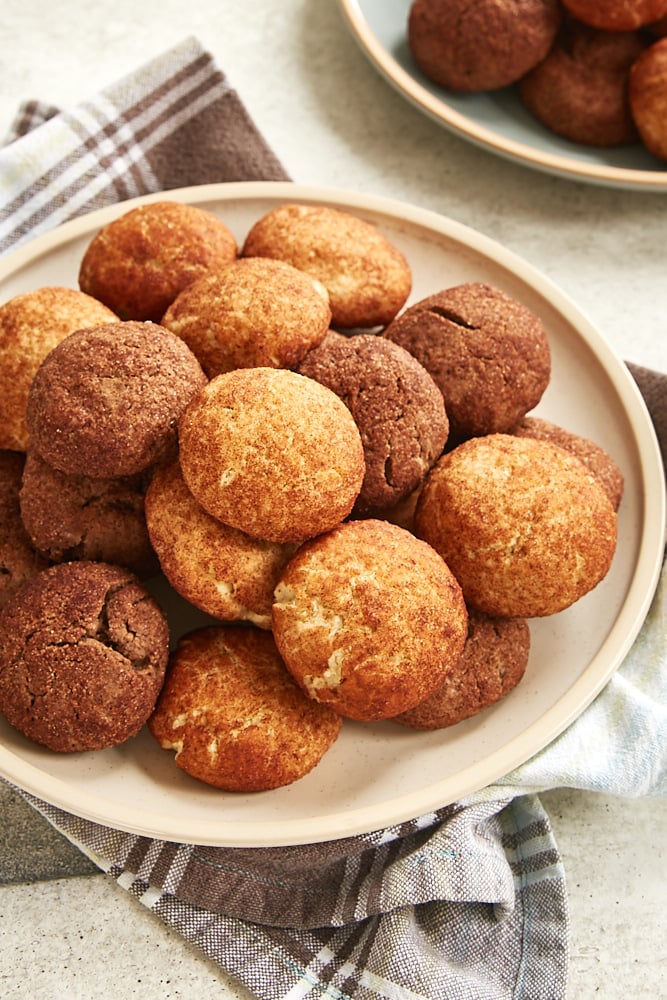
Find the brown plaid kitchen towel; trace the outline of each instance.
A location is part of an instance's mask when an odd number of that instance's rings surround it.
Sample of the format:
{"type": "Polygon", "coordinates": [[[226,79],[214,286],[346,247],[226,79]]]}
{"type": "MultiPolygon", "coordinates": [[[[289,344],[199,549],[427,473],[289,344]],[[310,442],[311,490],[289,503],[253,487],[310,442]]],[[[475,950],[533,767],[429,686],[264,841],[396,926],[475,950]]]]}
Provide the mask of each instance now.
{"type": "Polygon", "coordinates": [[[63,112],[35,100],[23,103],[7,137],[1,164],[0,253],[73,217],[135,196],[198,184],[246,180],[288,180],[287,174],[256,128],[238,94],[207,52],[192,38],[113,85],[91,99],[63,112]]]}
{"type": "MultiPolygon", "coordinates": [[[[173,843],[135,836],[80,819],[26,795],[29,802],[118,883],[263,1000],[329,998],[333,1000],[558,1000],[565,996],[568,954],[565,876],[547,816],[534,789],[556,785],[605,786],[606,750],[614,742],[619,697],[631,700],[638,721],[648,701],[630,662],[622,687],[611,691],[612,704],[595,721],[595,743],[600,753],[583,776],[568,772],[570,752],[538,755],[526,780],[520,771],[474,797],[392,828],[328,843],[269,849],[228,849],[173,843]]],[[[35,102],[23,107],[9,144],[0,153],[0,241],[4,251],[73,216],[108,203],[144,193],[223,180],[287,179],[283,168],[258,133],[237,94],[196,39],[189,40],[83,104],[64,112],[35,102]]],[[[655,652],[653,634],[660,631],[662,595],[645,639],[667,674],[664,646],[655,652]]],[[[663,782],[667,769],[639,745],[637,751],[663,782]]],[[[665,722],[657,720],[651,734],[664,732],[665,722]]],[[[571,727],[581,733],[585,718],[571,727]]]]}

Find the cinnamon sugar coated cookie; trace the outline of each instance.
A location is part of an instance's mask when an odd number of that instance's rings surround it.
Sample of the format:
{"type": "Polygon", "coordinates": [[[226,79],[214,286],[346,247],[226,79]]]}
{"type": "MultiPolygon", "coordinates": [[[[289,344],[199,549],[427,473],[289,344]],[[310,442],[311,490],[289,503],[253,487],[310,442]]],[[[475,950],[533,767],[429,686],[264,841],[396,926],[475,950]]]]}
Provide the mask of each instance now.
{"type": "Polygon", "coordinates": [[[332,391],[309,378],[285,369],[251,368],[221,374],[209,382],[189,404],[179,424],[181,470],[186,484],[202,507],[214,517],[254,537],[279,542],[296,542],[328,530],[349,515],[357,498],[364,476],[364,456],[360,434],[348,409],[332,391]]]}
{"type": "Polygon", "coordinates": [[[644,144],[651,153],[663,161],[667,161],[667,38],[663,38],[654,43],[641,54],[630,70],[629,85],[629,100],[633,116],[644,144]]]}
{"type": "Polygon", "coordinates": [[[197,502],[184,482],[178,460],[156,469],[146,495],[146,518],[151,541],[160,561],[161,569],[175,591],[199,609],[217,618],[230,621],[249,621],[262,628],[270,628],[273,591],[282,570],[293,550],[293,546],[256,539],[211,517],[197,502]]]}
{"type": "Polygon", "coordinates": [[[0,306],[0,448],[27,451],[29,440],[26,419],[26,408],[31,382],[40,364],[51,350],[67,336],[79,329],[117,321],[118,317],[108,308],[81,291],[61,286],[46,286],[17,295],[0,306]]]}
{"type": "Polygon", "coordinates": [[[332,313],[332,326],[342,328],[370,328],[388,323],[405,303],[411,289],[412,279],[410,267],[404,255],[372,224],[352,214],[329,207],[286,204],[270,211],[254,223],[247,234],[242,249],[242,257],[268,257],[284,260],[321,282],[328,291],[332,313]]]}
{"type": "Polygon", "coordinates": [[[321,283],[286,263],[268,258],[244,258],[199,279],[181,293],[166,312],[161,324],[182,338],[196,355],[208,377],[238,368],[259,367],[294,368],[310,348],[319,344],[327,332],[331,316],[328,293],[321,283]]]}
{"type": "Polygon", "coordinates": [[[164,679],[168,655],[168,625],[160,608],[129,571],[104,563],[76,562],[49,567],[30,580],[13,596],[0,615],[0,711],[15,728],[37,743],[59,752],[98,750],[118,745],[138,733],[152,712],[164,679]]]}
{"type": "Polygon", "coordinates": [[[49,464],[64,473],[104,478],[136,475],[155,463],[172,458],[177,446],[177,422],[191,397],[207,380],[196,358],[180,338],[156,324],[127,321],[79,331],[66,338],[45,359],[34,378],[28,399],[27,420],[32,448],[49,464]]]}
{"type": "Polygon", "coordinates": [[[540,318],[523,304],[499,289],[484,283],[472,282],[448,288],[425,298],[406,309],[384,332],[384,336],[400,345],[414,356],[431,375],[443,396],[450,427],[450,444],[473,436],[507,431],[539,402],[550,380],[551,358],[547,332],[540,318]]]}
{"type": "Polygon", "coordinates": [[[338,737],[342,721],[332,710],[305,697],[282,663],[271,634],[250,628],[227,626],[200,629],[182,637],[172,657],[167,679],[148,728],[163,749],[176,750],[175,764],[189,775],[218,788],[234,792],[252,792],[282,787],[303,777],[316,766],[338,737]]]}
{"type": "Polygon", "coordinates": [[[214,215],[198,207],[167,200],[159,200],[131,209],[106,225],[93,237],[84,254],[79,271],[79,288],[108,305],[122,320],[150,320],[158,322],[181,290],[206,271],[226,264],[235,259],[237,252],[236,239],[226,225],[214,215]]]}
{"type": "Polygon", "coordinates": [[[299,371],[332,389],[348,407],[361,433],[365,459],[365,475],[355,509],[359,513],[365,514],[383,511],[394,505],[418,487],[426,473],[445,448],[449,427],[442,394],[429,374],[415,358],[397,344],[372,334],[363,334],[348,337],[331,331],[319,347],[310,351],[301,364],[299,371]]]}
{"type": "Polygon", "coordinates": [[[301,546],[289,562],[276,588],[273,610],[273,630],[277,646],[291,673],[309,696],[346,717],[366,721],[390,717],[412,708],[439,687],[461,654],[467,632],[467,613],[460,587],[442,558],[429,546],[401,528],[384,520],[349,521],[301,546]]]}
{"type": "Polygon", "coordinates": [[[530,648],[530,632],[527,620],[521,619],[493,618],[476,611],[470,611],[468,633],[462,654],[440,688],[416,707],[395,717],[394,721],[414,729],[429,730],[449,727],[475,715],[501,700],[514,689],[524,676],[528,663],[530,648]]]}
{"type": "Polygon", "coordinates": [[[461,584],[468,606],[497,617],[532,617],[549,615],[565,609],[594,588],[607,575],[615,551],[617,536],[617,516],[599,480],[576,458],[550,442],[507,435],[491,435],[469,440],[441,458],[427,478],[415,514],[416,532],[442,555],[461,584]]]}
{"type": "Polygon", "coordinates": [[[48,565],[48,560],[41,554],[37,552],[21,519],[19,496],[25,462],[25,454],[11,450],[2,450],[0,454],[0,610],[4,606],[20,586],[48,565]]]}
{"type": "Polygon", "coordinates": [[[552,442],[580,459],[598,479],[605,490],[615,510],[620,506],[624,487],[624,479],[622,471],[609,453],[597,443],[587,438],[569,431],[549,421],[539,418],[527,416],[512,430],[512,434],[521,437],[531,437],[552,442]]]}
{"type": "Polygon", "coordinates": [[[149,539],[144,510],[144,498],[147,480],[145,475],[114,479],[104,479],[64,474],[53,468],[33,451],[28,451],[20,492],[20,509],[22,521],[35,548],[52,562],[83,560],[108,562],[124,566],[142,577],[152,576],[158,569],[158,562],[149,539]]]}
{"type": "Polygon", "coordinates": [[[552,44],[561,19],[561,10],[557,0],[480,0],[472,4],[464,0],[413,0],[408,16],[407,35],[410,50],[420,68],[429,79],[451,90],[469,92],[500,89],[514,82],[546,56],[552,44]]]}

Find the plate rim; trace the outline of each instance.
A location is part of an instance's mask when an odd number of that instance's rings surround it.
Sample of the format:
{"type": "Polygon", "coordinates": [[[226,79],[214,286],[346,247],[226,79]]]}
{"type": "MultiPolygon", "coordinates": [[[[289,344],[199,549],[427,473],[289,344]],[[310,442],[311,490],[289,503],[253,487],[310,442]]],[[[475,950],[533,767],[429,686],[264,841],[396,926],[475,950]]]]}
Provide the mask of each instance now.
{"type": "Polygon", "coordinates": [[[0,258],[0,282],[22,268],[31,260],[91,231],[137,204],[169,198],[191,203],[236,201],[313,201],[411,224],[459,241],[506,267],[546,298],[572,325],[602,364],[620,399],[633,428],[644,490],[641,533],[633,575],[619,615],[601,646],[578,679],[559,700],[512,741],[493,752],[494,768],[484,759],[429,787],[427,805],[424,790],[345,812],[344,829],[334,813],[307,819],[233,821],[197,819],[197,832],[185,833],[180,819],[152,812],[148,817],[114,803],[111,818],[107,801],[77,789],[76,805],[72,804],[71,785],[25,761],[0,743],[0,772],[7,780],[40,799],[77,816],[131,833],[167,840],[216,846],[272,847],[337,840],[412,819],[485,788],[536,754],[568,727],[601,691],[623,660],[641,629],[659,581],[662,563],[651,527],[655,523],[664,548],[666,533],[666,493],[658,440],[644,400],[626,365],[573,301],[549,278],[521,256],[473,228],[434,211],[391,198],[344,189],[284,182],[250,181],[203,185],[159,192],[110,205],[71,219],[0,258]],[[614,654],[601,666],[607,648],[615,645],[614,654]],[[378,823],[377,814],[381,807],[383,819],[378,823]],[[635,594],[642,580],[642,594],[635,594]]]}
{"type": "Polygon", "coordinates": [[[404,69],[382,44],[368,22],[358,0],[336,0],[351,33],[376,70],[400,94],[419,109],[454,133],[485,149],[505,158],[547,173],[601,186],[626,188],[650,192],[667,192],[667,163],[663,172],[598,164],[594,165],[555,153],[548,153],[508,137],[499,137],[498,133],[478,123],[449,106],[446,101],[435,96],[404,69]]]}

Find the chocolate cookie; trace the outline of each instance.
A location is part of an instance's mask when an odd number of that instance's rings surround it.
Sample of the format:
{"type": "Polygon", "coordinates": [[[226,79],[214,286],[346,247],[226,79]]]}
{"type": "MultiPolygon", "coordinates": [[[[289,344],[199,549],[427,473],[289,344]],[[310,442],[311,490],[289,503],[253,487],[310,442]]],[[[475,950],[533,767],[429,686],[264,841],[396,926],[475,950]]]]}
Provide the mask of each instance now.
{"type": "Polygon", "coordinates": [[[79,274],[79,287],[107,305],[123,320],[151,320],[158,323],[180,291],[205,272],[226,264],[235,259],[237,252],[236,239],[224,223],[211,213],[198,207],[167,200],[159,200],[132,209],[106,225],[93,237],[82,258],[79,274]]]}
{"type": "Polygon", "coordinates": [[[163,573],[175,590],[190,603],[214,617],[229,621],[249,621],[262,628],[270,628],[273,591],[280,574],[294,547],[254,538],[213,518],[197,502],[183,480],[178,460],[160,467],[155,471],[146,495],[146,518],[151,541],[159,558],[163,573]]]}
{"type": "Polygon", "coordinates": [[[47,286],[15,296],[0,306],[0,448],[27,451],[29,440],[26,419],[26,407],[31,383],[40,364],[51,350],[67,336],[79,329],[117,321],[117,316],[101,303],[78,290],[56,286],[47,286]]]}
{"type": "Polygon", "coordinates": [[[33,381],[28,399],[27,418],[32,448],[53,467],[67,474],[103,478],[132,476],[159,462],[173,457],[177,446],[177,423],[189,400],[207,381],[198,361],[184,342],[174,334],[153,323],[119,322],[74,333],[59,344],[42,363],[33,381]]]}
{"type": "Polygon", "coordinates": [[[472,4],[464,0],[413,0],[409,12],[407,28],[408,45],[419,67],[428,78],[451,90],[466,92],[494,90],[510,85],[545,57],[552,44],[561,19],[561,9],[557,0],[479,0],[472,4]]]}
{"type": "Polygon", "coordinates": [[[440,688],[416,707],[395,717],[394,721],[414,729],[431,730],[449,727],[475,715],[501,700],[522,680],[528,663],[530,648],[530,632],[528,623],[523,619],[493,618],[473,610],[469,612],[469,628],[463,652],[440,688]]]}
{"type": "Polygon", "coordinates": [[[14,727],[32,740],[58,752],[72,752],[103,749],[122,743],[137,733],[151,714],[164,678],[168,655],[168,625],[158,605],[129,571],[102,563],[77,562],[61,564],[44,570],[21,587],[0,614],[0,711],[14,727]]]}
{"type": "Polygon", "coordinates": [[[638,31],[612,32],[602,31],[574,21],[569,21],[549,54],[520,81],[518,90],[524,105],[545,127],[571,141],[598,147],[613,147],[636,142],[639,136],[631,112],[628,97],[628,76],[630,68],[647,44],[638,31]]]}
{"type": "Polygon", "coordinates": [[[144,499],[147,482],[146,474],[126,478],[102,479],[62,473],[48,464],[34,452],[28,451],[20,494],[21,518],[34,547],[52,562],[83,560],[108,562],[126,567],[142,577],[153,575],[160,568],[149,538],[144,511],[144,499]]]}
{"type": "Polygon", "coordinates": [[[593,27],[611,32],[630,31],[650,24],[667,14],[667,0],[607,0],[603,3],[598,0],[562,0],[563,6],[578,20],[593,27]]]}
{"type": "Polygon", "coordinates": [[[250,628],[229,626],[199,629],[183,637],[174,652],[163,691],[148,726],[162,748],[176,751],[175,764],[189,775],[214,787],[233,792],[254,792],[285,786],[303,777],[316,766],[338,737],[342,720],[330,708],[307,699],[283,665],[270,633],[250,628]]]}
{"type": "Polygon", "coordinates": [[[462,586],[468,606],[496,617],[536,617],[558,613],[584,596],[604,578],[611,565],[617,541],[617,516],[599,480],[579,460],[551,442],[502,434],[471,439],[441,458],[428,475],[415,514],[416,532],[441,554],[462,586]]]}
{"type": "Polygon", "coordinates": [[[366,721],[390,717],[412,708],[440,686],[462,652],[467,630],[467,614],[460,587],[442,558],[429,546],[401,528],[385,521],[371,519],[347,522],[301,546],[289,562],[275,590],[273,629],[276,643],[289,670],[308,696],[351,718],[366,721]]]}
{"type": "Polygon", "coordinates": [[[282,261],[265,258],[242,259],[199,279],[181,293],[166,312],[161,324],[182,338],[196,355],[208,377],[239,368],[258,367],[295,368],[310,348],[320,343],[329,328],[331,313],[327,291],[320,282],[282,261]]]}
{"type": "Polygon", "coordinates": [[[1,610],[21,585],[47,566],[49,562],[36,551],[21,519],[19,497],[25,460],[25,454],[16,451],[6,450],[0,452],[0,608],[1,610]]]}
{"type": "Polygon", "coordinates": [[[512,434],[521,437],[530,437],[548,441],[561,447],[581,460],[598,479],[605,490],[615,510],[619,508],[623,493],[624,485],[623,474],[615,461],[608,452],[595,442],[587,438],[573,433],[551,422],[535,417],[527,417],[512,429],[512,434]]]}
{"type": "Polygon", "coordinates": [[[501,290],[486,284],[472,282],[445,289],[412,305],[387,327],[383,335],[410,352],[432,376],[443,396],[450,427],[450,444],[478,435],[508,431],[538,403],[550,380],[551,362],[548,335],[539,317],[521,303],[501,290]]]}
{"type": "Polygon", "coordinates": [[[443,451],[448,436],[448,422],[442,394],[429,374],[413,356],[397,344],[372,334],[362,334],[350,337],[330,332],[320,346],[310,351],[300,365],[299,371],[326,386],[336,393],[349,409],[359,429],[364,449],[365,475],[355,509],[360,514],[378,513],[394,505],[418,487],[425,474],[443,451]]]}
{"type": "Polygon", "coordinates": [[[271,210],[252,226],[242,247],[242,257],[268,257],[284,260],[320,281],[328,291],[332,313],[332,326],[342,329],[361,328],[366,329],[387,324],[405,303],[411,289],[412,278],[409,264],[403,254],[381,232],[376,226],[352,214],[325,206],[287,204],[271,210]]]}
{"type": "Polygon", "coordinates": [[[302,375],[284,369],[254,368],[242,369],[216,376],[189,404],[179,424],[181,470],[186,483],[200,505],[214,517],[254,537],[277,542],[297,542],[329,529],[349,515],[358,495],[364,475],[364,456],[360,434],[349,411],[333,391],[302,375]]]}

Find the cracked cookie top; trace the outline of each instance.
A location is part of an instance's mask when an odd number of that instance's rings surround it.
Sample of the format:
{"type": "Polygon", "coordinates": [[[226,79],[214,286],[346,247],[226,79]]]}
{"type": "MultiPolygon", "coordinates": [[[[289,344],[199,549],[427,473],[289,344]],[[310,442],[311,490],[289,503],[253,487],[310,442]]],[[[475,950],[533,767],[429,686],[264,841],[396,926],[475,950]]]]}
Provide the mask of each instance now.
{"type": "Polygon", "coordinates": [[[56,565],[37,574],[14,595],[0,615],[0,711],[14,727],[33,740],[56,751],[67,752],[104,749],[122,743],[141,729],[151,713],[163,682],[168,657],[169,639],[168,625],[161,609],[133,574],[115,565],[82,561],[56,565]]]}
{"type": "Polygon", "coordinates": [[[290,671],[310,697],[355,720],[370,721],[393,716],[414,706],[438,688],[462,651],[467,629],[467,613],[459,585],[442,558],[430,546],[398,526],[382,520],[349,521],[301,546],[287,565],[276,588],[273,609],[273,630],[276,643],[290,671]]]}
{"type": "Polygon", "coordinates": [[[442,395],[431,376],[417,360],[399,345],[370,333],[347,337],[331,331],[321,344],[308,353],[299,367],[299,371],[332,389],[348,407],[359,429],[364,449],[365,475],[354,510],[363,515],[377,513],[392,507],[419,486],[426,473],[443,451],[448,435],[448,422],[442,395]]]}
{"type": "Polygon", "coordinates": [[[485,283],[471,282],[445,289],[415,303],[386,328],[384,335],[413,354],[431,375],[442,393],[450,425],[450,444],[473,436],[506,432],[539,402],[550,380],[551,360],[548,336],[541,319],[526,306],[503,291],[485,283]]]}

